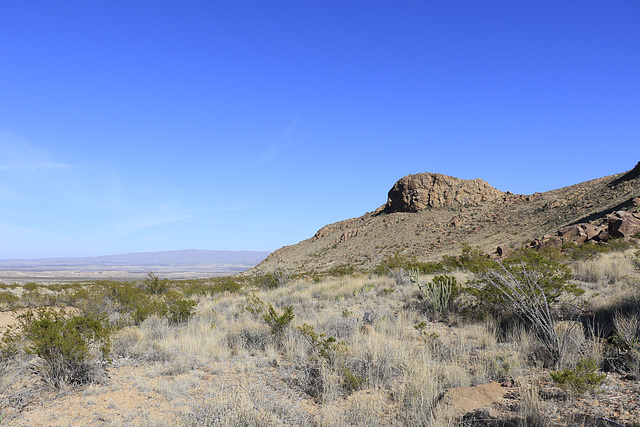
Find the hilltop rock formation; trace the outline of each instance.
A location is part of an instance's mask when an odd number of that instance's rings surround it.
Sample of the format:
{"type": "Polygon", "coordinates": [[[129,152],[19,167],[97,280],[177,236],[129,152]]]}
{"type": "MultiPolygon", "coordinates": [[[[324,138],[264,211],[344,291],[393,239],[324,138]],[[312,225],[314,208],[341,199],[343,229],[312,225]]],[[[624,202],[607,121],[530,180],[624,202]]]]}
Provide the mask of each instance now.
{"type": "Polygon", "coordinates": [[[443,255],[458,255],[465,243],[491,254],[499,245],[502,256],[514,248],[530,245],[534,247],[559,246],[567,242],[606,241],[611,237],[622,236],[626,238],[640,232],[640,213],[638,209],[640,194],[640,162],[633,170],[542,193],[520,195],[499,191],[481,179],[465,180],[434,173],[425,173],[406,176],[395,183],[389,192],[387,202],[379,208],[360,217],[349,219],[324,226],[313,236],[295,245],[287,246],[276,251],[250,272],[266,272],[281,267],[297,271],[325,271],[345,265],[359,269],[373,268],[389,256],[398,254],[422,261],[439,261],[443,255]]]}
{"type": "Polygon", "coordinates": [[[388,194],[388,201],[384,208],[385,213],[402,212],[416,212],[429,208],[461,206],[472,204],[477,204],[502,197],[504,193],[496,189],[482,179],[466,180],[435,173],[421,173],[406,176],[397,181],[388,194]]]}

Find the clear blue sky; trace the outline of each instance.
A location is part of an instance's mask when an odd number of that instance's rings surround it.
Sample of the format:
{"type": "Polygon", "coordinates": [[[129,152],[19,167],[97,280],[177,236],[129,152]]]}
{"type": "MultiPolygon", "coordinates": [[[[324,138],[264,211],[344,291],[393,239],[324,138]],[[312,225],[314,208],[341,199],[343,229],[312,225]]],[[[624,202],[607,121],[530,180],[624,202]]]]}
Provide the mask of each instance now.
{"type": "Polygon", "coordinates": [[[385,203],[388,189],[405,174],[432,171],[467,179],[482,178],[501,190],[525,194],[548,190],[631,169],[640,159],[640,1],[576,1],[168,1],[42,1],[20,0],[0,3],[0,258],[79,256],[193,248],[219,250],[274,250],[310,237],[325,224],[361,215],[385,203]]]}

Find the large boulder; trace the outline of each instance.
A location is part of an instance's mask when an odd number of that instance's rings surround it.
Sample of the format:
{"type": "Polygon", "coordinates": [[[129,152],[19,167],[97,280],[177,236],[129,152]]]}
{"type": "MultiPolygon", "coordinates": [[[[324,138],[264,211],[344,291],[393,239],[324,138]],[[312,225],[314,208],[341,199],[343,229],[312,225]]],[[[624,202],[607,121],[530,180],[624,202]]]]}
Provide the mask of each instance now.
{"type": "Polygon", "coordinates": [[[502,197],[506,194],[496,189],[482,179],[466,180],[435,173],[421,173],[406,176],[397,181],[388,194],[388,200],[384,210],[388,213],[395,212],[417,212],[424,209],[445,207],[462,206],[469,204],[477,204],[502,197]]]}
{"type": "Polygon", "coordinates": [[[624,211],[618,211],[608,216],[608,232],[611,237],[631,237],[640,232],[640,215],[631,213],[624,211]]]}
{"type": "Polygon", "coordinates": [[[564,242],[571,242],[579,244],[584,243],[587,239],[587,234],[582,226],[584,224],[577,224],[564,227],[558,230],[558,235],[562,240],[564,242]]]}

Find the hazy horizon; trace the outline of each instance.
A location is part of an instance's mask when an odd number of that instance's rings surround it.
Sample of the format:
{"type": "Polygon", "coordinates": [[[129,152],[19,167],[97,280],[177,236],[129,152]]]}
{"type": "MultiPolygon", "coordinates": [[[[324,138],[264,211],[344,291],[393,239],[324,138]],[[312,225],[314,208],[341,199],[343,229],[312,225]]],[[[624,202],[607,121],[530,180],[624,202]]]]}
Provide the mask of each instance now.
{"type": "Polygon", "coordinates": [[[250,250],[244,251],[207,250],[207,249],[176,249],[178,250],[156,251],[126,252],[122,253],[94,255],[78,256],[52,257],[40,258],[6,258],[0,259],[0,268],[2,268],[1,263],[12,261],[41,261],[52,260],[75,259],[84,259],[107,258],[134,255],[155,255],[176,253],[199,252],[210,253],[251,254],[268,254],[272,251],[254,251],[250,250]]]}

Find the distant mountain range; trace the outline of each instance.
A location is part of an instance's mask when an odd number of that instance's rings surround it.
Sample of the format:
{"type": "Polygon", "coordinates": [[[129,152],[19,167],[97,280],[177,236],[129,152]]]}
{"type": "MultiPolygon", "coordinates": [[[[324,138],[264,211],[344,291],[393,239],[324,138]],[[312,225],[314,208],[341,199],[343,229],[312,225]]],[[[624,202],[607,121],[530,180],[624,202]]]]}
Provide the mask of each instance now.
{"type": "Polygon", "coordinates": [[[116,278],[137,277],[152,271],[163,277],[186,278],[228,275],[244,271],[256,265],[270,254],[266,251],[229,251],[195,250],[183,250],[152,252],[137,252],[124,254],[100,256],[31,259],[10,259],[0,260],[0,280],[10,281],[15,280],[36,280],[74,278],[103,278],[112,277],[116,278]]]}

